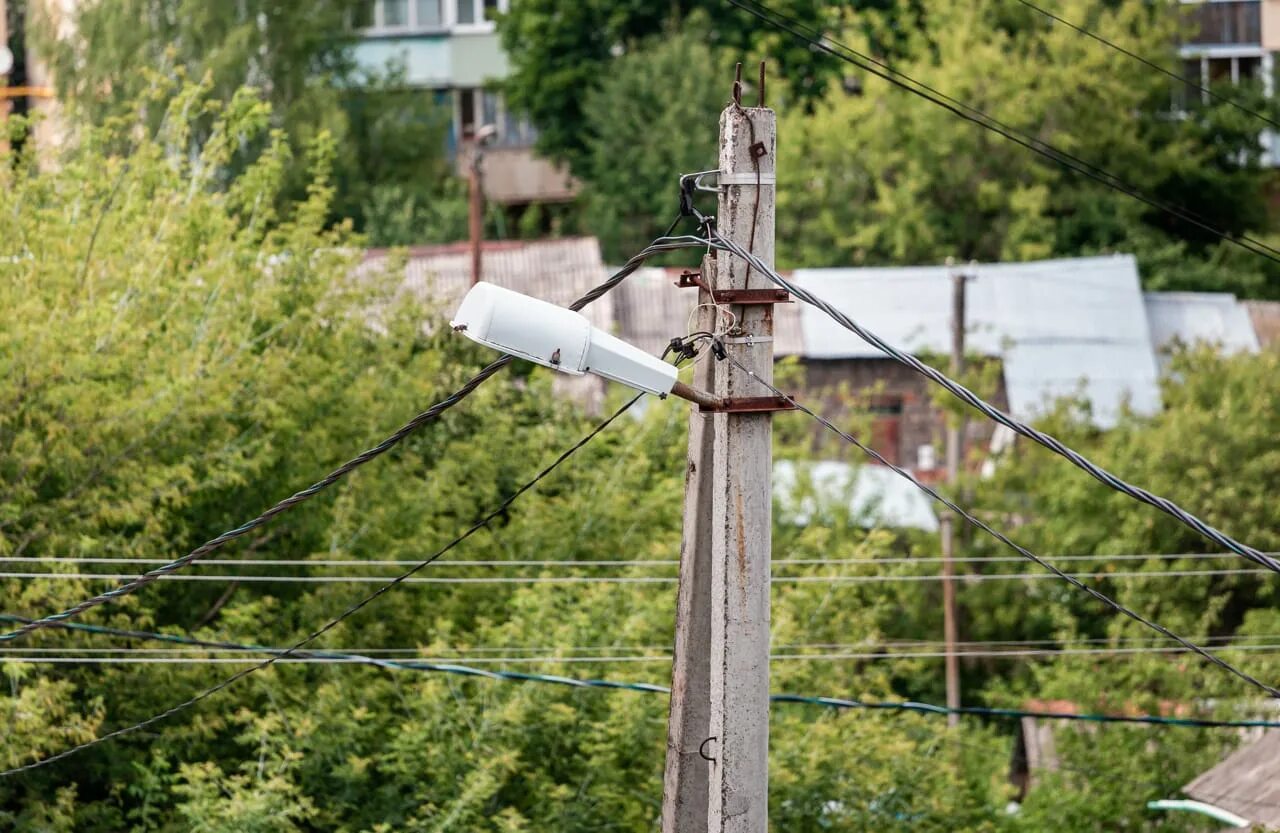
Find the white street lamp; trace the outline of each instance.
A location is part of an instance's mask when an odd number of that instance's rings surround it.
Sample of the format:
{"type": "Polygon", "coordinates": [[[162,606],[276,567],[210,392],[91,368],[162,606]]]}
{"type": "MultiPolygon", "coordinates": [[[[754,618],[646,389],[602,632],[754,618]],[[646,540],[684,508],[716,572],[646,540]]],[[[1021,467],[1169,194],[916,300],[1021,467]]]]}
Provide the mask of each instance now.
{"type": "Polygon", "coordinates": [[[670,393],[713,409],[722,403],[718,398],[692,389],[678,381],[676,367],[591,325],[583,314],[486,282],[480,282],[471,288],[463,300],[451,324],[454,330],[483,345],[571,375],[595,374],[645,392],[664,397],[670,393]]]}

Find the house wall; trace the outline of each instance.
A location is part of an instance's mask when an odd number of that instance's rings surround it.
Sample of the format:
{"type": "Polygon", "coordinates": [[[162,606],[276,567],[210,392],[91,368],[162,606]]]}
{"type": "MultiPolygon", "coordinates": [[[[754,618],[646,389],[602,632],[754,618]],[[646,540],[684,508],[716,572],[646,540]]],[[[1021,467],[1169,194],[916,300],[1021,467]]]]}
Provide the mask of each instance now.
{"type": "MultiPolygon", "coordinates": [[[[872,422],[870,445],[892,462],[914,470],[918,468],[921,447],[932,445],[936,464],[930,471],[941,472],[945,464],[944,444],[945,419],[931,398],[931,384],[923,377],[892,359],[870,359],[803,360],[802,399],[816,404],[815,411],[833,416],[846,413],[850,403],[841,395],[841,386],[845,384],[847,392],[863,399],[872,422]]],[[[989,447],[994,424],[984,419],[971,419],[966,422],[965,442],[968,453],[989,447]]],[[[1009,406],[1001,373],[997,388],[989,400],[1003,409],[1009,406]]],[[[862,456],[856,449],[845,447],[843,453],[854,459],[862,456]]],[[[827,429],[817,426],[818,433],[827,429]]]]}

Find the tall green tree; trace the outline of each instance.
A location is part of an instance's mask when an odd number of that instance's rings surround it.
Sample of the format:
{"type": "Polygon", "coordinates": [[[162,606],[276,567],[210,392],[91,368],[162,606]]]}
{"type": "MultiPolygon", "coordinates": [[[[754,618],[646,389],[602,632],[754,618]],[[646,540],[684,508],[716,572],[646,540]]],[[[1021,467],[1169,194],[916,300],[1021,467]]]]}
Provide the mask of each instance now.
{"type": "MultiPolygon", "coordinates": [[[[832,86],[812,114],[792,109],[784,119],[780,144],[779,226],[793,230],[779,256],[794,266],[938,262],[947,257],[993,261],[1117,251],[1137,252],[1148,284],[1164,288],[1228,289],[1258,295],[1280,294],[1280,276],[1265,260],[1242,253],[1201,230],[1035,154],[936,105],[867,74],[851,90],[832,86]]],[[[881,17],[880,27],[901,33],[892,66],[934,89],[1116,176],[1153,197],[1187,209],[1230,234],[1266,234],[1266,186],[1271,176],[1262,168],[1262,122],[1224,104],[1172,116],[1174,86],[1167,77],[1006,0],[931,4],[915,29],[902,30],[907,4],[881,17]]],[[[1168,63],[1180,20],[1163,4],[1113,4],[1092,0],[1072,0],[1056,10],[1155,62],[1168,63]]],[[[863,53],[874,53],[875,28],[868,32],[865,15],[847,16],[843,36],[863,53]]],[[[1269,113],[1275,108],[1247,87],[1229,93],[1269,113]]]]}
{"type": "Polygon", "coordinates": [[[589,92],[583,105],[587,142],[586,156],[582,164],[586,223],[599,239],[607,261],[620,263],[666,229],[678,214],[678,174],[716,168],[719,112],[728,100],[725,84],[717,76],[723,54],[708,46],[704,35],[696,30],[683,30],[653,40],[614,62],[600,86],[589,92]]]}

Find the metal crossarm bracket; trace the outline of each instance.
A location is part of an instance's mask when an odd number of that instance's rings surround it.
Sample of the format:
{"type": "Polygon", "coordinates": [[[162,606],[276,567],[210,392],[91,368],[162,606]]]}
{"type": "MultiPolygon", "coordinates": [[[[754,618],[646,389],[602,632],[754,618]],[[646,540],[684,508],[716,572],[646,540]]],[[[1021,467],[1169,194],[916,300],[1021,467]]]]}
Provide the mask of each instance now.
{"type": "Polygon", "coordinates": [[[705,288],[712,293],[717,303],[743,305],[768,305],[780,303],[792,303],[789,291],[774,288],[758,289],[738,289],[712,290],[704,284],[700,272],[686,271],[681,274],[675,285],[681,288],[705,288]]]}
{"type": "Polygon", "coordinates": [[[796,410],[796,406],[793,401],[781,396],[762,396],[760,397],[732,397],[723,399],[714,406],[706,404],[699,405],[702,412],[724,413],[768,413],[782,411],[796,410]]]}

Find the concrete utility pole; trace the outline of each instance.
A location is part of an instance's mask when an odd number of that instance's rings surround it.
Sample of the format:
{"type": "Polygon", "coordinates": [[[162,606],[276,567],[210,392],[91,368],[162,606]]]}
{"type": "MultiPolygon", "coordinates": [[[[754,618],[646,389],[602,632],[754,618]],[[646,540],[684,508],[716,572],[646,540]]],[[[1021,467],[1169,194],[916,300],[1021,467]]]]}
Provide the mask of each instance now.
{"type": "MultiPolygon", "coordinates": [[[[711,415],[698,411],[691,415],[685,511],[663,814],[663,833],[763,833],[767,830],[771,509],[771,412],[743,400],[762,400],[765,389],[727,360],[712,368],[709,356],[700,363],[694,386],[708,385],[730,405],[711,415]]],[[[752,251],[770,266],[774,261],[776,116],[763,105],[763,66],[759,107],[742,108],[740,80],[734,84],[734,102],[722,112],[720,126],[718,229],[721,235],[752,251]]],[[[704,261],[700,300],[731,311],[735,325],[723,337],[725,352],[766,380],[772,382],[774,286],[761,274],[749,270],[745,261],[722,252],[704,261]]],[[[726,317],[711,307],[701,309],[700,328],[721,333],[726,317]]]]}
{"type": "MultiPolygon", "coordinates": [[[[940,517],[940,534],[942,553],[946,696],[947,708],[958,709],[961,704],[959,671],[957,649],[957,613],[954,562],[954,517],[948,509],[940,517]]],[[[966,276],[959,272],[952,272],[952,308],[950,373],[954,378],[964,371],[966,276]]],[[[946,475],[948,484],[954,484],[958,477],[963,454],[963,437],[965,426],[963,418],[953,418],[948,421],[946,432],[946,475]]],[[[948,715],[948,726],[958,726],[959,714],[953,712],[948,715]]]]}

